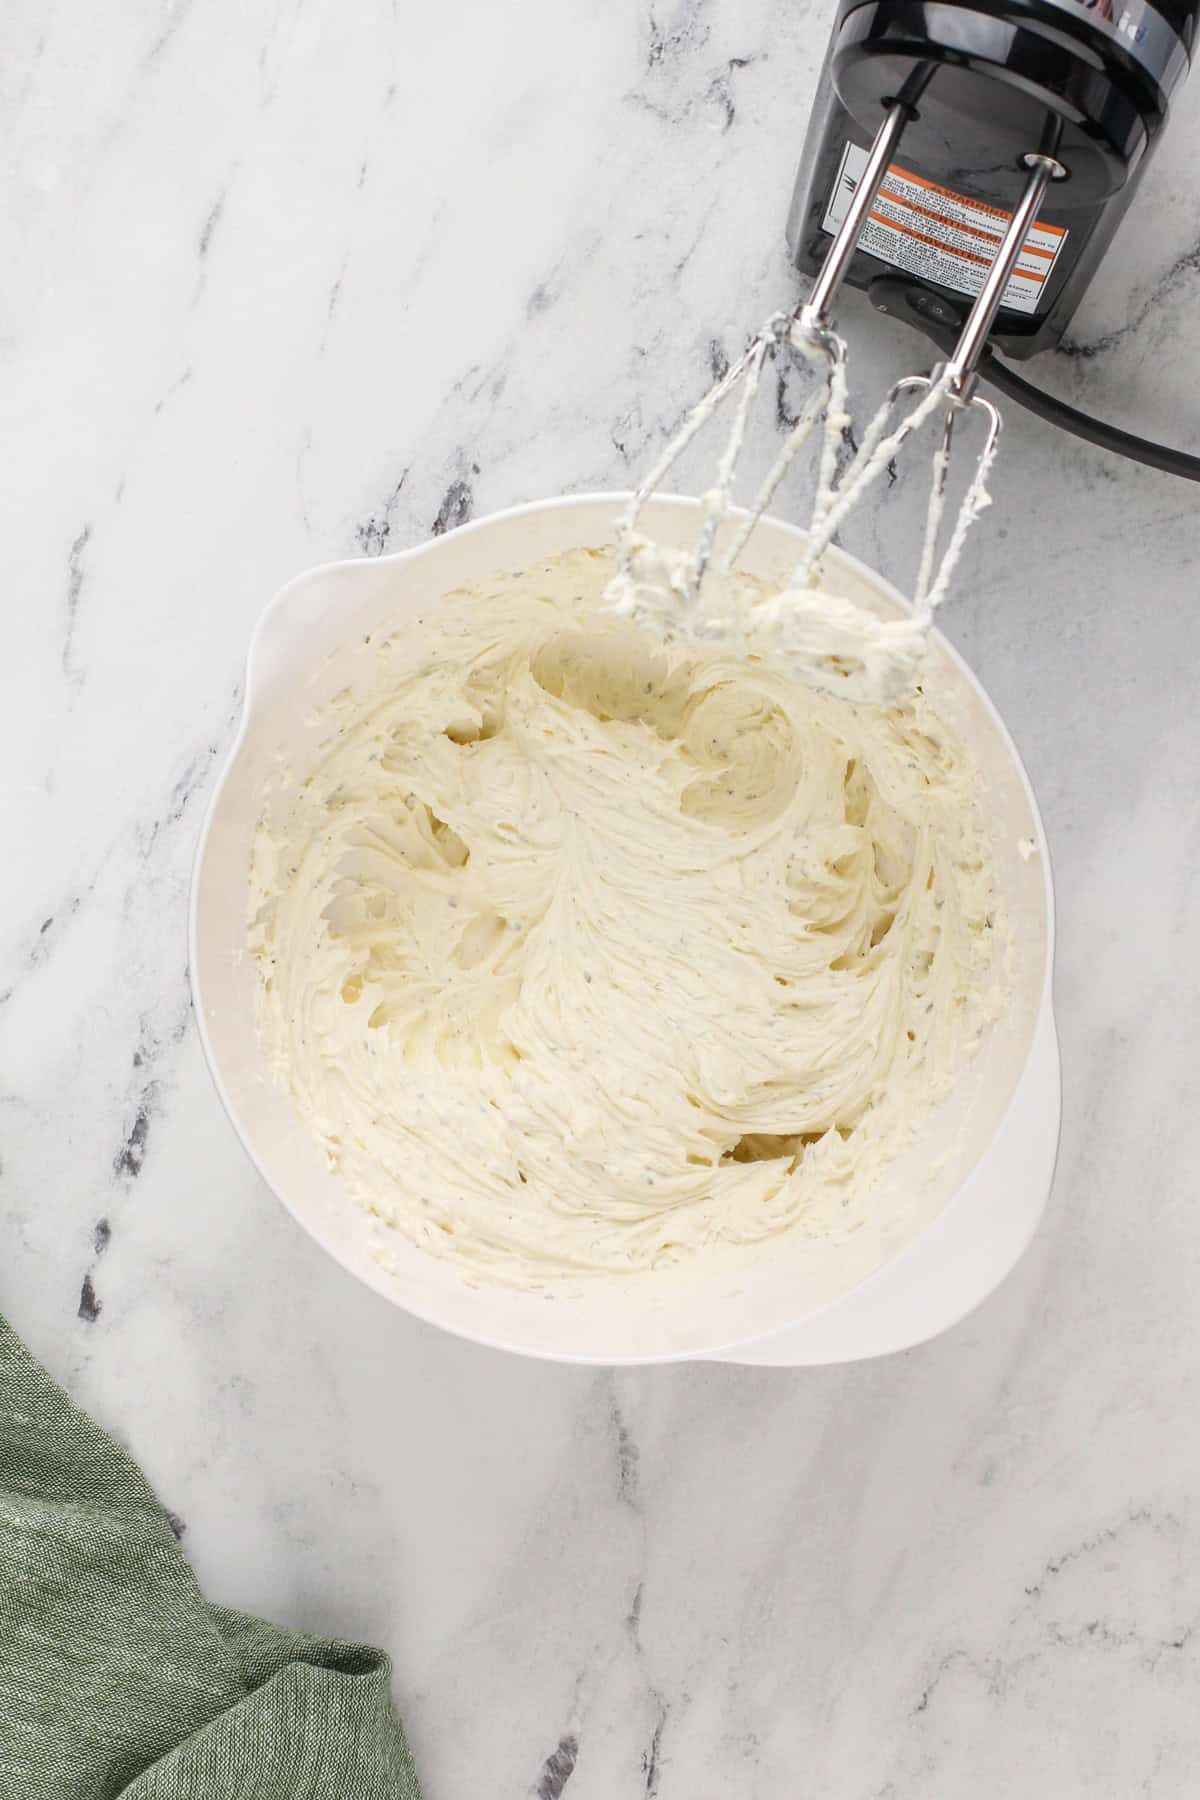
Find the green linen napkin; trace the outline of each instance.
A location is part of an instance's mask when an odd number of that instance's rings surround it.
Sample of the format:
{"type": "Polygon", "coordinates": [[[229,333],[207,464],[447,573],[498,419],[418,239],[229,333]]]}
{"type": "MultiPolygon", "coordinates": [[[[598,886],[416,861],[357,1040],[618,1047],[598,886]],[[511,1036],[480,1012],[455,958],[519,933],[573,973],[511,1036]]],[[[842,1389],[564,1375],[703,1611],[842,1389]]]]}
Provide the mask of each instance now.
{"type": "Polygon", "coordinates": [[[390,1663],[370,1648],[293,1633],[205,1603],[167,1517],[131,1458],[68,1399],[0,1317],[0,1800],[324,1800],[420,1800],[410,1752],[390,1698],[390,1663]]]}

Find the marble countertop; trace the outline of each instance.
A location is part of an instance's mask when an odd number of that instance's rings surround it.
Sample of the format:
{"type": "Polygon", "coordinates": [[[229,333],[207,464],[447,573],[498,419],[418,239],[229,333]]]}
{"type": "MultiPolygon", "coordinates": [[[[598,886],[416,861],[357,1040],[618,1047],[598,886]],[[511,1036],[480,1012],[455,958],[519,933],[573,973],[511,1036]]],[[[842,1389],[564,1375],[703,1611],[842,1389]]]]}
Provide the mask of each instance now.
{"type": "MultiPolygon", "coordinates": [[[[1200,1749],[1200,962],[1198,496],[1189,486],[1069,442],[1012,408],[994,493],[945,621],[1009,719],[1039,790],[1055,860],[1062,918],[1057,990],[1066,1082],[1062,1160],[1045,1226],[1017,1271],[980,1311],[940,1341],[878,1364],[790,1373],[702,1365],[615,1374],[527,1364],[451,1341],[362,1291],[294,1227],[249,1168],[209,1084],[188,1000],[184,922],[189,866],[202,807],[238,712],[243,655],[254,616],[285,577],[323,559],[382,552],[518,499],[629,483],[728,350],[795,289],[781,245],[783,219],[830,8],[791,0],[521,0],[521,5],[110,0],[85,8],[10,8],[1,104],[8,142],[0,335],[6,422],[2,746],[7,879],[0,894],[0,1305],[50,1368],[140,1456],[213,1599],[388,1647],[428,1800],[486,1794],[596,1800],[816,1797],[862,1800],[1193,1795],[1200,1749]]],[[[1094,411],[1196,449],[1200,439],[1200,89],[1192,89],[1063,351],[1037,365],[1037,378],[1094,411]]],[[[917,341],[847,301],[863,392],[927,358],[917,341]]],[[[885,565],[907,541],[882,497],[849,541],[885,565]]]]}

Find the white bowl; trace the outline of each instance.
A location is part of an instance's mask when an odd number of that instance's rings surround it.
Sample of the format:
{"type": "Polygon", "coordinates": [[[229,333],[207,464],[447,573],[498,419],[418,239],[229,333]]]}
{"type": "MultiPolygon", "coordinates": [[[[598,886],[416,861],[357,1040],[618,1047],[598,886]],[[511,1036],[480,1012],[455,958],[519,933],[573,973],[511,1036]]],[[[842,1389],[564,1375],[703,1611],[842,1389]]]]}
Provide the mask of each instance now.
{"type": "MultiPolygon", "coordinates": [[[[997,884],[1014,931],[1010,1003],[946,1103],[931,1116],[916,1146],[888,1170],[888,1195],[870,1224],[836,1252],[787,1235],[756,1260],[714,1274],[684,1270],[597,1283],[578,1298],[554,1298],[465,1283],[450,1263],[402,1242],[390,1251],[394,1271],[385,1271],[373,1250],[372,1223],[326,1164],[263,1064],[254,1017],[255,970],[246,940],[250,848],[268,784],[286,766],[302,779],[316,757],[321,703],[347,684],[351,658],[364,633],[396,623],[452,590],[495,582],[575,548],[610,545],[624,495],[556,499],[511,509],[395,556],[325,565],[291,581],[266,608],[250,645],[242,723],[207,812],[194,871],[191,907],[191,977],[201,1036],[218,1091],[249,1156],[293,1216],[338,1262],[380,1293],[429,1322],[484,1344],[557,1360],[617,1364],[713,1357],[744,1362],[788,1364],[853,1360],[909,1346],[944,1330],[981,1301],[1013,1266],[1031,1237],[1048,1196],[1058,1139],[1061,1087],[1051,999],[1053,898],[1044,830],[1025,770],[999,716],[966,665],[940,636],[931,643],[929,684],[938,710],[977,758],[995,844],[997,884]]],[[[753,538],[744,564],[753,575],[778,580],[797,558],[801,533],[767,519],[753,538]]],[[[891,617],[904,608],[896,592],[853,558],[830,551],[838,591],[891,617]]],[[[696,530],[698,502],[663,498],[646,510],[646,529],[661,541],[687,544],[696,530]]]]}

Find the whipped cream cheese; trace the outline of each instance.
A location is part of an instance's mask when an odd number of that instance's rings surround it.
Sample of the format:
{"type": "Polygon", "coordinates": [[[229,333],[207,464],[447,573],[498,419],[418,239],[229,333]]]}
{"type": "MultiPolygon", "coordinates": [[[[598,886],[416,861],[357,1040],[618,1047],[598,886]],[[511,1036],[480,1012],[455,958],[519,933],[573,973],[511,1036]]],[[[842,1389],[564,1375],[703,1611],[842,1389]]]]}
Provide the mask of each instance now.
{"type": "Polygon", "coordinates": [[[797,680],[846,700],[884,706],[913,691],[925,659],[935,613],[946,597],[972,525],[991,503],[988,482],[995,455],[999,420],[992,431],[959,503],[945,547],[939,553],[954,410],[948,373],[928,383],[921,399],[896,418],[898,399],[920,376],[898,384],[872,416],[847,467],[838,474],[839,451],[852,422],[847,408],[846,345],[829,331],[822,336],[838,347],[748,511],[733,512],[733,479],[768,346],[784,342],[818,366],[825,359],[802,321],[775,314],[756,335],[750,352],[690,410],[650,474],[631,498],[620,527],[618,564],[606,594],[606,607],[669,641],[681,638],[737,644],[753,637],[755,651],[781,662],[797,680]],[[934,454],[921,557],[910,614],[887,620],[830,590],[822,559],[846,518],[914,434],[937,413],[943,414],[943,437],[934,454]],[[696,543],[687,551],[657,543],[638,530],[641,509],[699,431],[708,424],[739,379],[743,387],[712,486],[703,496],[703,524],[696,543]],[[788,580],[769,593],[738,573],[738,559],[784,474],[819,422],[822,439],[812,515],[802,555],[788,580]]]}
{"type": "Polygon", "coordinates": [[[603,607],[612,555],[583,550],[494,590],[441,598],[421,627],[370,645],[368,674],[330,707],[330,736],[298,793],[263,816],[252,863],[250,940],[257,963],[260,1037],[272,1072],[331,1165],[382,1226],[455,1262],[467,1276],[535,1289],[643,1272],[804,1232],[828,1238],[854,1232],[878,1198],[876,1179],[951,1085],[993,1007],[997,936],[989,848],[978,814],[975,770],[920,690],[889,707],[852,705],[793,680],[772,656],[756,661],[753,618],[735,645],[659,641],[603,607]]]}

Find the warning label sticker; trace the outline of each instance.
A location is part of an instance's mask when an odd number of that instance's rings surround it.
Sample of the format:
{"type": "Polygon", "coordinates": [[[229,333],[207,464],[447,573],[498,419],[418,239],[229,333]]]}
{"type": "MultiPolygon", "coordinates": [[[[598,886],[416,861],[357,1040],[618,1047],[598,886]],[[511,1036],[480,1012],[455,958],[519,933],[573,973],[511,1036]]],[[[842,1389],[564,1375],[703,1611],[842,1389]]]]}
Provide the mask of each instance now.
{"type": "MultiPolygon", "coordinates": [[[[1012,214],[931,183],[894,165],[890,165],[859,239],[859,247],[887,263],[971,297],[979,292],[1012,214]]],[[[1046,282],[1068,235],[1065,228],[1037,221],[1031,229],[1001,302],[1009,309],[1028,314],[1038,311],[1046,282]]],[[[822,227],[832,235],[842,223],[867,163],[868,151],[847,142],[822,227]]]]}

